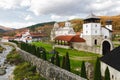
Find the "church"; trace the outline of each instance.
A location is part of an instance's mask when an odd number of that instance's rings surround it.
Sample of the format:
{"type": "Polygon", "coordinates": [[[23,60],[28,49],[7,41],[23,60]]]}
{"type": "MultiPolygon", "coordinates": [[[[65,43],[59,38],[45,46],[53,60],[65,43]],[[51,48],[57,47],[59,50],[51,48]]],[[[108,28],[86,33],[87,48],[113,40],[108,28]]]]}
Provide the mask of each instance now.
{"type": "Polygon", "coordinates": [[[102,25],[101,27],[100,18],[95,15],[92,13],[88,16],[88,17],[84,19],[83,30],[83,31],[80,36],[81,37],[86,40],[86,45],[91,46],[100,45],[102,41],[102,40],[107,39],[111,40],[112,36],[112,21],[111,20],[107,20],[106,23],[107,24],[103,27],[102,25]]]}
{"type": "MultiPolygon", "coordinates": [[[[81,48],[80,46],[84,46],[82,48],[87,47],[92,47],[98,45],[96,46],[100,46],[102,41],[105,39],[110,40],[112,39],[112,22],[111,20],[107,20],[106,23],[106,25],[104,26],[102,26],[100,21],[101,19],[92,13],[90,15],[83,20],[84,21],[83,25],[83,29],[81,30],[83,30],[79,35],[79,39],[78,37],[76,38],[80,40],[80,41],[76,42],[75,42],[76,40],[70,43],[71,40],[69,40],[70,45],[71,43],[72,48],[73,48],[80,50],[77,48],[81,48]],[[83,43],[82,41],[82,44],[81,45],[81,38],[82,40],[83,41],[85,42],[83,43]]],[[[62,41],[63,37],[65,38],[69,38],[67,37],[69,36],[75,36],[76,34],[73,29],[72,26],[72,24],[71,23],[67,21],[66,23],[65,21],[65,27],[60,27],[58,23],[55,23],[53,28],[51,32],[51,40],[55,40],[56,39],[62,41]],[[62,36],[62,38],[59,37],[62,36]],[[68,36],[66,37],[64,36],[68,36]]],[[[85,50],[87,49],[83,49],[81,50],[85,50]]],[[[99,54],[99,51],[98,52],[99,54]]]]}
{"type": "Polygon", "coordinates": [[[65,36],[66,35],[75,35],[76,33],[74,31],[70,22],[66,21],[65,24],[65,26],[63,27],[58,25],[60,24],[56,23],[55,23],[53,28],[51,32],[51,40],[54,40],[55,38],[55,37],[63,35],[65,36]]]}

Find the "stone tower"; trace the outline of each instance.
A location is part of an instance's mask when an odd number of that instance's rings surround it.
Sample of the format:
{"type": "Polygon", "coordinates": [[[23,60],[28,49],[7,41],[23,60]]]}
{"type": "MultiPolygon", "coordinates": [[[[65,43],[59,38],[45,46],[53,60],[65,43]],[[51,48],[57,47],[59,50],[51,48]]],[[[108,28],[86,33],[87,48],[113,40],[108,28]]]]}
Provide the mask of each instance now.
{"type": "Polygon", "coordinates": [[[83,31],[82,37],[86,40],[86,44],[89,46],[100,45],[100,43],[102,39],[101,31],[101,27],[100,18],[96,16],[92,13],[85,19],[84,18],[83,31]]]}

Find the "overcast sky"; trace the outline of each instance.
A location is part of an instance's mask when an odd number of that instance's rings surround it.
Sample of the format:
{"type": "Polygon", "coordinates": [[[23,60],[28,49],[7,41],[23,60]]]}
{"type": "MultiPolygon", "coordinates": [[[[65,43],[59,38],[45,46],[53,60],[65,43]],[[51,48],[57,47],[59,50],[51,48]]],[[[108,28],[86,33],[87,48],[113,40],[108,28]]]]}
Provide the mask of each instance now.
{"type": "Polygon", "coordinates": [[[0,25],[1,25],[13,28],[19,28],[26,27],[26,26],[34,24],[43,22],[56,21],[63,21],[72,19],[77,18],[83,18],[87,17],[90,13],[91,12],[99,16],[101,15],[105,16],[106,15],[119,15],[120,13],[120,0],[0,0],[0,25]]]}

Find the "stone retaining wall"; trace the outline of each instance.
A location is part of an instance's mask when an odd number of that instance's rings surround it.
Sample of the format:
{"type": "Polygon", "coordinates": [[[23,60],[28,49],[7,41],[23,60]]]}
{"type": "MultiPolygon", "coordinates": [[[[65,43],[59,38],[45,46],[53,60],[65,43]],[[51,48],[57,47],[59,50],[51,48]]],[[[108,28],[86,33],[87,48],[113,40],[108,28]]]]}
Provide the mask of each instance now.
{"type": "Polygon", "coordinates": [[[87,80],[87,79],[82,78],[79,76],[70,72],[63,69],[54,65],[53,64],[48,62],[49,61],[45,61],[41,59],[36,57],[37,56],[31,55],[31,54],[20,49],[14,44],[14,45],[19,53],[25,61],[27,61],[31,63],[37,67],[37,71],[44,77],[48,80],[87,80]]]}
{"type": "Polygon", "coordinates": [[[92,46],[87,46],[86,44],[82,43],[72,43],[73,48],[77,50],[85,51],[95,53],[100,54],[101,50],[100,52],[101,48],[99,47],[94,47],[96,46],[90,47],[92,46]]]}

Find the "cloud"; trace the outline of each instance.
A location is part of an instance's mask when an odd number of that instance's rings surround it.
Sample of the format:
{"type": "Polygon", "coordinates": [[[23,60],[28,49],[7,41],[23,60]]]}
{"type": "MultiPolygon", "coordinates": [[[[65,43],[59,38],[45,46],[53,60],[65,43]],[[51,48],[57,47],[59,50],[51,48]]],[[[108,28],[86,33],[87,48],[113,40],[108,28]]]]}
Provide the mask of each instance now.
{"type": "Polygon", "coordinates": [[[110,13],[113,14],[111,13],[116,14],[114,13],[119,14],[119,13],[116,9],[116,8],[119,9],[119,7],[120,1],[118,0],[117,1],[113,0],[95,0],[97,1],[93,0],[75,0],[77,1],[71,0],[51,0],[53,1],[49,0],[31,0],[31,5],[29,6],[29,10],[36,14],[36,15],[47,14],[51,14],[63,16],[69,16],[67,15],[72,16],[78,14],[88,14],[92,11],[98,14],[99,13],[104,13],[106,15],[110,13]],[[114,10],[114,12],[111,12],[111,10],[114,10]]]}
{"type": "Polygon", "coordinates": [[[91,11],[99,16],[102,15],[119,15],[120,13],[120,0],[0,0],[0,6],[1,14],[4,14],[6,17],[2,16],[0,16],[2,21],[5,21],[2,23],[1,21],[1,24],[9,26],[10,24],[10,27],[14,27],[16,28],[32,24],[35,22],[37,22],[36,23],[40,21],[45,22],[43,21],[58,20],[56,21],[63,20],[67,20],[75,18],[84,18],[88,15],[89,15],[91,11]],[[10,20],[14,22],[6,23],[6,22],[10,20]],[[9,10],[9,14],[5,14],[3,13],[6,12],[8,12],[9,10]],[[27,22],[32,19],[33,22],[27,22]],[[4,12],[3,12],[1,11],[5,11],[4,12]],[[19,21],[21,22],[16,22],[19,21]],[[20,15],[20,19],[19,17],[20,15]],[[22,19],[21,17],[22,15],[22,19]],[[24,19],[23,17],[24,15],[24,19]],[[27,15],[28,14],[30,15],[27,15]],[[23,22],[25,23],[22,23],[23,22]]]}
{"type": "Polygon", "coordinates": [[[30,0],[21,0],[21,1],[20,5],[24,7],[29,6],[30,6],[31,3],[30,0]]]}
{"type": "Polygon", "coordinates": [[[58,20],[62,17],[61,16],[55,15],[51,15],[51,19],[54,20],[58,20]]]}
{"type": "Polygon", "coordinates": [[[30,15],[27,15],[25,18],[26,22],[28,20],[30,20],[34,18],[30,15]]]}
{"type": "Polygon", "coordinates": [[[13,28],[17,29],[29,26],[36,24],[37,23],[31,22],[23,22],[25,23],[21,22],[1,22],[0,25],[4,25],[2,26],[13,28]]]}
{"type": "Polygon", "coordinates": [[[18,8],[18,6],[17,6],[20,2],[20,0],[0,0],[0,8],[5,9],[11,9],[18,8]]]}
{"type": "Polygon", "coordinates": [[[106,15],[109,14],[119,14],[120,12],[120,11],[118,11],[120,7],[120,1],[118,0],[114,1],[116,0],[83,0],[85,1],[81,0],[75,0],[77,1],[71,0],[0,0],[0,8],[7,9],[15,9],[23,7],[27,7],[26,11],[27,10],[28,10],[32,12],[36,15],[39,16],[44,15],[48,15],[48,14],[52,15],[65,16],[73,16],[77,14],[88,14],[92,11],[98,14],[103,13],[106,15]]]}

